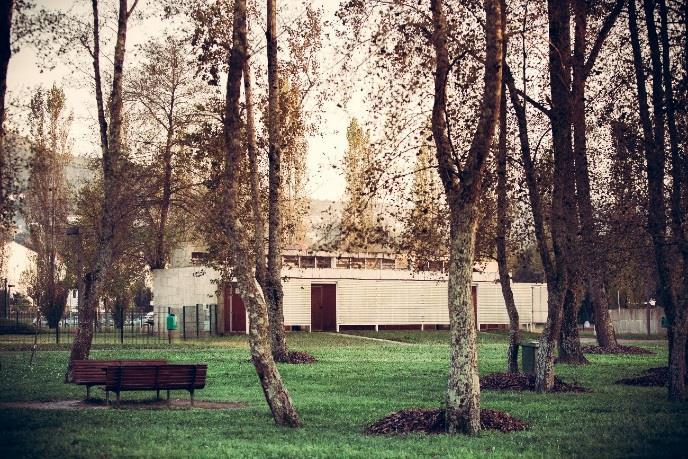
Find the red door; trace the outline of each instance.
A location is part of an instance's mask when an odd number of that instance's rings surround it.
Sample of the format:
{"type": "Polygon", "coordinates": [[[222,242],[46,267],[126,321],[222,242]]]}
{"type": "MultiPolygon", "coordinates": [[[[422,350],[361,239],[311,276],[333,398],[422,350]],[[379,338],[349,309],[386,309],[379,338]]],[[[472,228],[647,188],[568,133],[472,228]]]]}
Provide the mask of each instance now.
{"type": "Polygon", "coordinates": [[[474,323],[477,330],[479,330],[478,318],[477,313],[477,286],[472,286],[471,289],[471,293],[473,309],[473,313],[474,323]]]}
{"type": "Polygon", "coordinates": [[[236,285],[229,285],[225,287],[224,302],[224,308],[225,332],[246,332],[246,310],[242,298],[236,291],[236,285]]]}
{"type": "Polygon", "coordinates": [[[311,284],[311,327],[312,331],[336,331],[337,326],[336,311],[336,285],[332,284],[311,284]]]}

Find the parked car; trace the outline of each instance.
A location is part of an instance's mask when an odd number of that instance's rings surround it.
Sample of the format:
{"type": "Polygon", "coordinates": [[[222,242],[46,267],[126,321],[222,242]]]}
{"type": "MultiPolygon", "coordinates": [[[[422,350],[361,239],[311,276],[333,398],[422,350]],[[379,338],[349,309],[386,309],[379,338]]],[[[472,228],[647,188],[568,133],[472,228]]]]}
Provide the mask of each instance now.
{"type": "Polygon", "coordinates": [[[146,313],[145,317],[144,318],[145,323],[152,326],[153,324],[154,326],[155,317],[155,313],[151,311],[151,312],[146,313]]]}

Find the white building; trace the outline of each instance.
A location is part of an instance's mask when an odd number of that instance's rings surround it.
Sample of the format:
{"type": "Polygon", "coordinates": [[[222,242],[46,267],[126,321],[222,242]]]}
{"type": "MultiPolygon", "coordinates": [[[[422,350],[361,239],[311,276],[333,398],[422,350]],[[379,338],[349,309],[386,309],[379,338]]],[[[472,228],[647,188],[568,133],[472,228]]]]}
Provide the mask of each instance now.
{"type": "Polygon", "coordinates": [[[31,274],[36,272],[36,264],[37,256],[36,252],[17,242],[13,241],[4,244],[3,249],[3,258],[4,262],[1,267],[0,278],[0,289],[5,289],[6,285],[11,285],[10,294],[17,292],[28,297],[29,278],[31,274]]]}
{"type": "MultiPolygon", "coordinates": [[[[397,257],[387,254],[361,254],[287,251],[284,255],[283,277],[285,326],[295,329],[340,331],[349,328],[372,328],[377,329],[412,328],[428,329],[448,326],[447,276],[440,272],[416,272],[406,269],[397,257]]],[[[203,305],[203,309],[216,317],[200,319],[213,323],[219,333],[246,331],[247,315],[242,301],[231,285],[219,285],[217,271],[202,265],[205,253],[200,249],[189,246],[173,252],[169,269],[153,270],[153,291],[156,312],[163,318],[170,307],[178,313],[183,306],[203,305]],[[208,305],[218,305],[216,309],[208,308],[208,305]]],[[[478,327],[482,329],[507,327],[509,322],[498,278],[496,262],[476,266],[473,277],[473,301],[478,327]]],[[[545,322],[547,313],[547,285],[514,283],[512,287],[522,326],[528,327],[545,322]]]]}

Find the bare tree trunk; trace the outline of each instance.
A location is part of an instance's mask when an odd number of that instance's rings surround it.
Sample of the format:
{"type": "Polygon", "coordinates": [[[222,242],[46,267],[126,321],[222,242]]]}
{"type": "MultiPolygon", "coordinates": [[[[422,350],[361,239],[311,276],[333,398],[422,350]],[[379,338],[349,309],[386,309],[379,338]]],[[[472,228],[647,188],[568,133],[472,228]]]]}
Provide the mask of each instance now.
{"type": "Polygon", "coordinates": [[[227,237],[230,247],[232,271],[237,280],[239,291],[246,305],[249,316],[249,341],[252,359],[267,401],[277,425],[295,427],[302,425],[282,380],[273,358],[269,334],[268,308],[260,287],[253,272],[254,261],[249,246],[249,236],[241,221],[240,214],[238,169],[234,166],[240,163],[243,152],[240,99],[241,79],[247,57],[246,0],[234,0],[233,45],[229,58],[224,135],[226,148],[223,183],[226,202],[224,223],[227,237]]]}
{"type": "Polygon", "coordinates": [[[281,134],[278,122],[279,98],[279,88],[277,50],[276,12],[276,0],[267,0],[267,32],[268,82],[269,86],[268,103],[269,167],[269,185],[268,252],[266,286],[269,307],[270,327],[273,355],[277,361],[287,362],[289,358],[284,327],[283,300],[283,293],[281,279],[281,270],[282,264],[280,247],[282,234],[280,203],[281,199],[281,134]]]}
{"type": "MultiPolygon", "coordinates": [[[[9,168],[8,154],[6,149],[5,140],[6,133],[4,128],[5,116],[5,99],[7,87],[7,77],[8,67],[12,52],[11,45],[11,30],[14,7],[14,0],[8,0],[0,3],[0,243],[0,247],[4,247],[5,238],[9,235],[6,234],[12,225],[14,217],[14,208],[13,204],[9,198],[11,191],[12,174],[9,168]]],[[[0,258],[5,255],[0,252],[0,258]]],[[[0,267],[4,264],[0,260],[0,267]]]]}
{"type": "Polygon", "coordinates": [[[449,432],[454,433],[462,432],[473,435],[480,431],[480,388],[477,364],[476,325],[472,305],[471,289],[477,216],[475,209],[464,208],[459,211],[451,211],[452,224],[449,268],[448,273],[448,300],[451,339],[450,350],[450,364],[447,394],[447,406],[445,417],[449,432]]]}
{"type": "MultiPolygon", "coordinates": [[[[520,339],[520,333],[519,314],[515,304],[508,267],[508,261],[507,240],[510,224],[508,213],[507,180],[507,128],[506,117],[507,113],[506,94],[506,72],[503,72],[499,116],[499,133],[497,157],[497,215],[496,246],[500,283],[509,319],[509,337],[507,355],[507,372],[518,373],[518,355],[520,339]]],[[[505,67],[505,59],[507,52],[507,40],[505,36],[503,54],[503,67],[505,67]]],[[[505,26],[506,14],[504,2],[502,0],[502,25],[505,26]]]]}
{"type": "MultiPolygon", "coordinates": [[[[666,0],[658,0],[661,25],[660,30],[660,38],[662,46],[662,70],[665,99],[665,107],[670,147],[672,186],[670,195],[671,233],[683,261],[682,277],[683,277],[682,295],[676,295],[673,320],[669,319],[669,325],[672,329],[674,342],[670,349],[669,364],[670,371],[669,394],[669,399],[679,401],[685,399],[685,378],[688,371],[686,346],[687,342],[688,322],[688,237],[684,228],[685,218],[685,210],[682,204],[683,187],[688,171],[685,158],[681,154],[679,144],[679,135],[676,124],[676,112],[670,56],[670,43],[668,33],[669,24],[666,0]]],[[[683,19],[688,21],[688,17],[683,19]]]]}
{"type": "Polygon", "coordinates": [[[653,5],[648,2],[644,3],[652,67],[652,97],[654,114],[651,120],[649,108],[641,46],[639,36],[635,0],[631,0],[628,7],[629,29],[633,53],[633,59],[636,76],[638,103],[638,111],[641,121],[647,168],[648,198],[648,228],[653,244],[658,281],[658,298],[665,311],[669,325],[668,335],[669,341],[669,385],[668,396],[670,400],[679,401],[685,397],[685,382],[681,375],[685,375],[685,342],[682,350],[676,349],[677,340],[685,339],[685,332],[676,320],[676,308],[677,302],[669,265],[666,243],[666,230],[664,184],[664,172],[666,160],[664,149],[664,94],[662,84],[662,73],[659,46],[654,19],[653,5]]]}
{"type": "Polygon", "coordinates": [[[128,9],[127,0],[120,0],[117,35],[113,63],[113,73],[112,88],[108,106],[110,126],[106,122],[103,108],[104,104],[101,83],[99,55],[99,35],[98,4],[97,0],[92,0],[94,28],[94,41],[93,58],[96,89],[96,98],[101,137],[104,196],[99,232],[99,238],[95,262],[86,278],[87,288],[84,289],[84,301],[79,312],[80,321],[71,350],[66,379],[71,381],[71,371],[74,360],[87,359],[90,353],[93,334],[93,320],[100,298],[105,280],[109,272],[113,257],[112,246],[117,227],[118,213],[123,212],[120,193],[121,169],[121,153],[120,149],[122,114],[122,84],[128,20],[132,11],[128,9]]]}
{"type": "Polygon", "coordinates": [[[244,91],[246,111],[246,128],[248,157],[251,180],[252,205],[254,225],[255,276],[265,296],[266,262],[264,244],[265,236],[264,232],[265,228],[265,222],[262,204],[262,196],[260,180],[260,174],[258,166],[258,149],[256,143],[254,112],[250,59],[247,55],[244,65],[243,73],[244,79],[244,91]]]}
{"type": "Polygon", "coordinates": [[[573,172],[574,168],[572,148],[570,106],[571,66],[570,31],[570,18],[569,1],[561,2],[548,0],[549,34],[549,70],[552,106],[551,113],[552,137],[554,153],[554,170],[551,215],[552,244],[555,263],[553,275],[548,277],[548,318],[539,342],[538,354],[536,358],[536,391],[550,391],[554,383],[553,350],[560,333],[563,303],[568,286],[567,271],[570,254],[575,243],[576,223],[574,218],[576,210],[574,193],[575,187],[573,172]]]}
{"type": "Polygon", "coordinates": [[[474,247],[477,224],[477,204],[480,191],[481,176],[497,123],[501,96],[503,51],[503,35],[501,6],[499,0],[488,0],[484,1],[486,45],[483,94],[479,119],[466,160],[465,165],[458,164],[452,154],[446,117],[447,105],[447,85],[449,74],[449,59],[447,41],[447,22],[444,13],[442,0],[431,0],[433,27],[432,42],[436,57],[435,64],[434,101],[432,117],[432,130],[437,150],[438,169],[443,182],[450,210],[450,260],[448,286],[448,297],[451,344],[445,418],[449,433],[462,432],[475,435],[480,429],[480,389],[477,368],[477,358],[475,320],[473,316],[471,294],[472,269],[474,260],[474,247]]]}
{"type": "Polygon", "coordinates": [[[559,352],[556,363],[579,364],[587,364],[589,363],[583,354],[581,347],[577,316],[580,308],[581,296],[581,289],[578,281],[573,279],[571,288],[567,289],[564,300],[562,323],[559,344],[559,352]]]}
{"type": "Polygon", "coordinates": [[[584,277],[594,313],[596,335],[599,346],[606,348],[614,348],[617,344],[614,330],[609,313],[608,297],[604,288],[602,263],[596,243],[598,236],[594,223],[587,156],[586,133],[585,88],[587,77],[593,66],[598,52],[608,33],[621,11],[623,2],[618,2],[605,21],[592,50],[589,58],[586,63],[587,3],[583,0],[574,0],[573,6],[575,29],[575,40],[573,56],[572,115],[574,143],[573,148],[575,158],[577,202],[581,227],[581,253],[584,258],[580,264],[584,270],[584,277]]]}

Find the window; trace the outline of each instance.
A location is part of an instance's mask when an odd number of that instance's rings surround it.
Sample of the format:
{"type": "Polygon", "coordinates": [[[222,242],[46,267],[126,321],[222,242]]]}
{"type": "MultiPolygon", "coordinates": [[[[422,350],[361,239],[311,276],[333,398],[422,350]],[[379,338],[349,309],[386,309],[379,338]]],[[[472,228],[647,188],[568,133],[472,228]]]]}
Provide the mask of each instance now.
{"type": "Polygon", "coordinates": [[[338,257],[336,260],[336,268],[350,268],[351,259],[348,257],[338,257]]]}
{"type": "Polygon", "coordinates": [[[381,265],[382,269],[394,269],[396,268],[395,259],[383,258],[381,260],[381,265]]]}
{"type": "Polygon", "coordinates": [[[304,256],[300,257],[300,267],[303,268],[314,268],[315,266],[315,257],[313,256],[304,256]]]}
{"type": "Polygon", "coordinates": [[[351,268],[354,269],[361,269],[365,268],[366,260],[365,258],[353,258],[352,256],[351,261],[351,268]]]}
{"type": "Polygon", "coordinates": [[[331,268],[332,265],[330,257],[316,257],[316,264],[317,268],[331,268]]]}
{"type": "Polygon", "coordinates": [[[368,269],[379,269],[380,267],[380,259],[376,258],[366,258],[365,261],[365,267],[368,269]]]}
{"type": "Polygon", "coordinates": [[[298,268],[299,266],[299,257],[297,256],[293,256],[289,255],[291,256],[283,256],[283,265],[286,267],[294,268],[298,268]]]}

